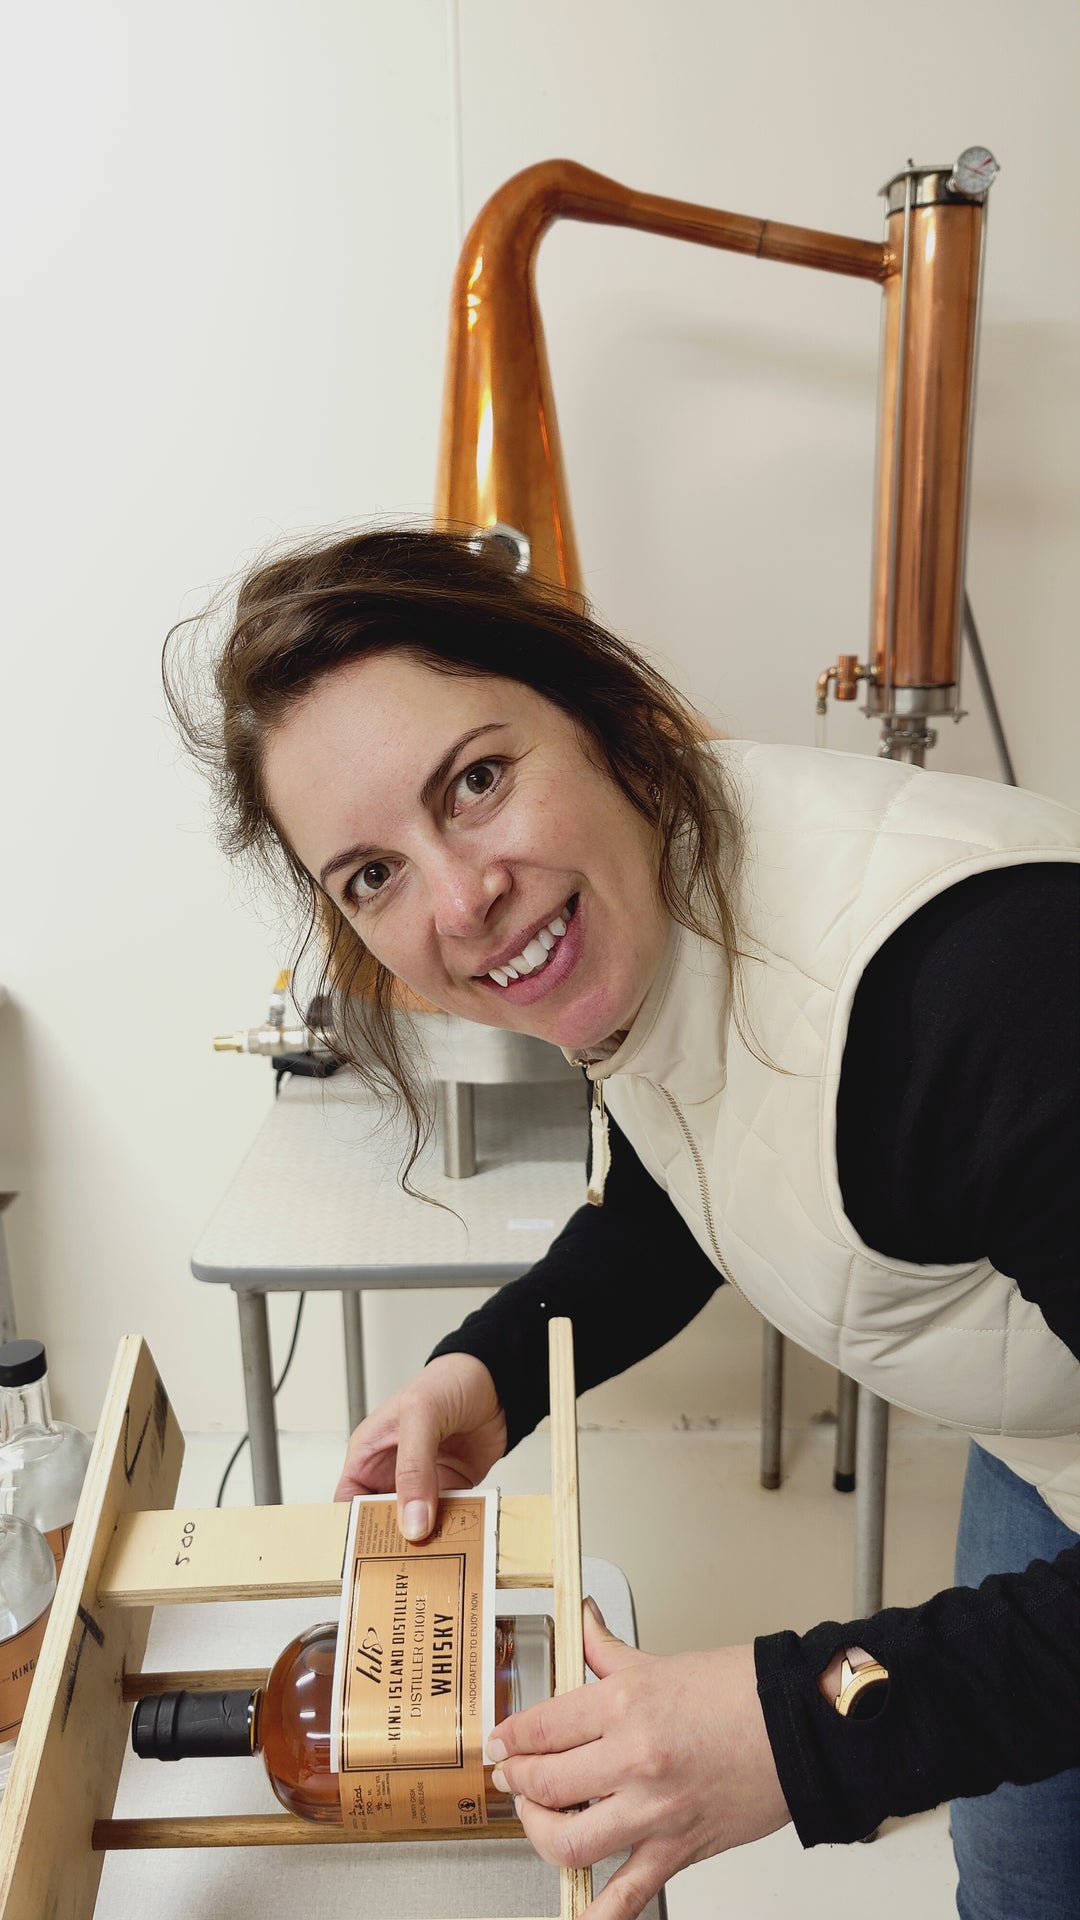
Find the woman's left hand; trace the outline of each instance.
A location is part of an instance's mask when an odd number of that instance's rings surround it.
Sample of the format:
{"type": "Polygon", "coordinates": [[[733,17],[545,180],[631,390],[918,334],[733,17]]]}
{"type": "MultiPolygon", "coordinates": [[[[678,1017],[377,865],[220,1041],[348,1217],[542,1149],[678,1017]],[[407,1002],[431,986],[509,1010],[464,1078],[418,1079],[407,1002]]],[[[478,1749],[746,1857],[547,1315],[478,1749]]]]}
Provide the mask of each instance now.
{"type": "Polygon", "coordinates": [[[510,1717],[494,1729],[488,1753],[499,1762],[495,1783],[520,1796],[519,1819],[540,1856],[555,1866],[584,1867],[630,1848],[630,1856],[587,1909],[589,1920],[635,1920],[655,1893],[681,1868],[779,1829],[789,1821],[757,1696],[752,1646],[659,1657],[631,1648],[611,1634],[586,1602],[584,1617],[586,1658],[597,1682],[510,1717]]]}

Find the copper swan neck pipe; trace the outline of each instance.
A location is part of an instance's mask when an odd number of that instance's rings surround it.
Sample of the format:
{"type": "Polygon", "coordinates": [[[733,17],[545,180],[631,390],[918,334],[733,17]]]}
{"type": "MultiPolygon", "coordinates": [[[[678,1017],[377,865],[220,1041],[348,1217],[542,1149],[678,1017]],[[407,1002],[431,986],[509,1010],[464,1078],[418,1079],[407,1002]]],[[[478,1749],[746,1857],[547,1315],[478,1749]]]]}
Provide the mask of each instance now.
{"type": "Polygon", "coordinates": [[[580,592],[581,572],[570,512],[546,349],[534,282],[536,253],[546,230],[558,218],[631,228],[766,259],[817,268],[883,283],[897,267],[890,246],[750,217],[636,191],[569,160],[550,160],[525,169],[500,187],[481,210],[464,243],[453,287],[436,513],[439,522],[479,528],[501,522],[528,535],[533,572],[580,592]]]}

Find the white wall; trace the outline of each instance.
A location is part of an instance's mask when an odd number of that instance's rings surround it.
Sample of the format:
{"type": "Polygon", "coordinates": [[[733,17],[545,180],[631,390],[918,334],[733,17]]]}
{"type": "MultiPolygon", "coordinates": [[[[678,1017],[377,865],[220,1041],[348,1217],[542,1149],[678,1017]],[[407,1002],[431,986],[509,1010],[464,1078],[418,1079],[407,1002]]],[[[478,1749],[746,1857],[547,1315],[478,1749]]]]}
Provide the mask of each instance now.
{"type": "MultiPolygon", "coordinates": [[[[883,231],[879,185],[908,160],[944,161],[975,140],[992,146],[1004,168],[991,202],[968,580],[1021,781],[1080,805],[1074,723],[1078,700],[1080,296],[1071,159],[1080,17],[1073,0],[968,7],[911,0],[902,15],[849,0],[667,0],[412,0],[391,9],[368,0],[195,0],[180,15],[119,0],[51,0],[10,27],[5,177],[18,185],[6,307],[8,546],[0,756],[0,976],[14,998],[0,1013],[0,1177],[23,1196],[6,1216],[21,1327],[47,1339],[65,1411],[92,1425],[119,1332],[147,1333],[185,1426],[236,1429],[244,1423],[232,1298],[190,1280],[188,1254],[270,1098],[266,1064],[212,1055],[211,1033],[258,1019],[283,948],[271,908],[256,913],[209,840],[202,789],[179,759],[163,718],[157,662],[164,631],[269,541],[380,514],[427,512],[432,494],[449,283],[464,218],[522,164],[562,153],[642,188],[874,239],[883,231]]],[[[815,675],[842,650],[865,650],[879,295],[869,286],[598,228],[561,226],[544,242],[540,283],[585,574],[602,616],[638,640],[731,732],[808,741],[815,675]]],[[[719,1300],[694,1335],[642,1370],[643,1380],[593,1396],[585,1417],[698,1421],[746,1398],[746,1335],[719,1300]]],[[[335,1306],[315,1299],[281,1410],[286,1427],[344,1426],[335,1306]]],[[[465,1302],[445,1295],[368,1301],[373,1392],[386,1390],[465,1302]]],[[[994,775],[989,735],[971,684],[972,718],[944,733],[933,764],[994,775]]],[[[873,752],[872,726],[833,707],[831,742],[873,752]]],[[[811,1370],[801,1390],[809,1406],[824,1385],[811,1370]]]]}

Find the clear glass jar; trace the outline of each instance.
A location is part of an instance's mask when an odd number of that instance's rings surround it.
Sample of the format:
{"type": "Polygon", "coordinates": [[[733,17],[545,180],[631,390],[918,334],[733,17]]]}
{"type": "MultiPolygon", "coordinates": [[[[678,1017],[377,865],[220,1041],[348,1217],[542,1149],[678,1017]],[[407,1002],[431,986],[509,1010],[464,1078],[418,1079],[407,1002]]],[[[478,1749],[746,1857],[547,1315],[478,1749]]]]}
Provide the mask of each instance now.
{"type": "Polygon", "coordinates": [[[44,1534],[52,1548],[57,1574],[60,1570],[90,1456],[92,1442],[80,1429],[53,1419],[45,1348],[39,1341],[23,1340],[0,1346],[0,1511],[28,1520],[44,1534]]]}
{"type": "Polygon", "coordinates": [[[50,1547],[39,1530],[21,1518],[0,1514],[0,1799],[5,1790],[56,1583],[55,1563],[50,1547]]]}

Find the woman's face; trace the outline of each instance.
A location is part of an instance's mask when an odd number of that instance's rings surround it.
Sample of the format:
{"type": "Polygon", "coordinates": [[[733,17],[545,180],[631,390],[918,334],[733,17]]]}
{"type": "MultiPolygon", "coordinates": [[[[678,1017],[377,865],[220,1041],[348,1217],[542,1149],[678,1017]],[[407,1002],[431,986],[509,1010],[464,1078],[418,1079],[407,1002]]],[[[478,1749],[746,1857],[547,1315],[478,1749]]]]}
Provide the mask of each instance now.
{"type": "Polygon", "coordinates": [[[437,1006],[471,1020],[535,1035],[569,1049],[592,1047],[632,1021],[659,964],[669,924],[658,895],[655,833],[589,754],[572,720],[540,696],[513,680],[440,673],[400,652],[355,661],[325,676],[269,738],[264,770],[273,816],[302,862],[336,902],[370,952],[403,982],[437,1006]]]}

